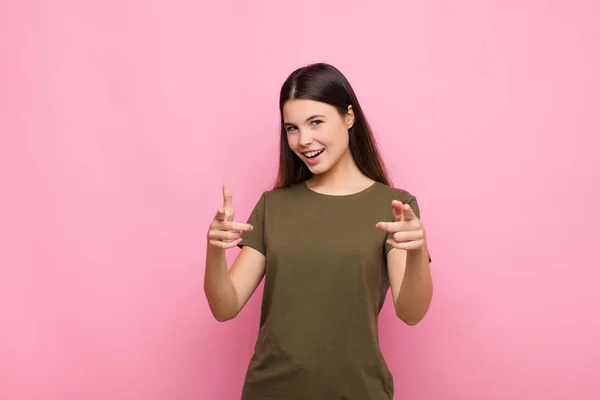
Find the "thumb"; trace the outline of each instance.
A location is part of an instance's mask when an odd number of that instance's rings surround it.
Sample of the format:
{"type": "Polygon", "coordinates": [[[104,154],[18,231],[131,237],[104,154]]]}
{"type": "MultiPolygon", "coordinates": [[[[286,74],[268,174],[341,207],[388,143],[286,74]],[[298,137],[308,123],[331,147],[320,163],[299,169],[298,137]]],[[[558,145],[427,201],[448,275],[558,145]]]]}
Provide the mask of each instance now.
{"type": "Polygon", "coordinates": [[[392,201],[392,206],[395,220],[399,221],[402,219],[403,215],[403,206],[404,206],[402,202],[395,200],[392,201]]]}
{"type": "Polygon", "coordinates": [[[232,192],[231,188],[229,184],[225,183],[224,185],[223,183],[223,204],[222,208],[224,211],[225,220],[231,221],[233,218],[234,211],[232,201],[232,192]]]}
{"type": "Polygon", "coordinates": [[[416,215],[412,209],[409,204],[404,204],[403,207],[402,220],[405,221],[409,221],[417,218],[416,215]]]}
{"type": "Polygon", "coordinates": [[[231,187],[226,183],[222,185],[223,195],[223,208],[226,210],[230,210],[233,208],[232,201],[232,194],[231,187]]]}
{"type": "Polygon", "coordinates": [[[399,201],[395,200],[391,203],[394,211],[394,216],[397,221],[409,221],[416,218],[416,215],[412,209],[409,204],[404,204],[399,201]]]}

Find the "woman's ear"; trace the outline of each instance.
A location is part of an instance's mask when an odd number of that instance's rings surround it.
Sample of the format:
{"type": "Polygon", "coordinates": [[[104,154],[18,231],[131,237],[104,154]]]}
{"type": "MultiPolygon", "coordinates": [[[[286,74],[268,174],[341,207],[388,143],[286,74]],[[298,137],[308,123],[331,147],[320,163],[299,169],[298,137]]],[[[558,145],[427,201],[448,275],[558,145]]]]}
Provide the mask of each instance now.
{"type": "Polygon", "coordinates": [[[355,117],[352,105],[349,105],[348,108],[345,118],[348,129],[352,128],[353,125],[355,121],[355,117]]]}

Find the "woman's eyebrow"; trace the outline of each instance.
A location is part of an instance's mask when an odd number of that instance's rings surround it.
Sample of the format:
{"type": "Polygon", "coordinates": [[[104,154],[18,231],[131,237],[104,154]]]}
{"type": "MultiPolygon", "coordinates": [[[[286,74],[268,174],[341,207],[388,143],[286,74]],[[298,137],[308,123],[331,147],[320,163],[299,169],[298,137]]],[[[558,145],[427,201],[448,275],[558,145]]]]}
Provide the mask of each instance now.
{"type": "MultiPolygon", "coordinates": [[[[309,117],[304,121],[307,122],[310,120],[318,117],[325,118],[325,116],[323,115],[313,115],[309,117]]],[[[290,125],[294,125],[293,123],[285,122],[284,125],[288,126],[290,125]]]]}

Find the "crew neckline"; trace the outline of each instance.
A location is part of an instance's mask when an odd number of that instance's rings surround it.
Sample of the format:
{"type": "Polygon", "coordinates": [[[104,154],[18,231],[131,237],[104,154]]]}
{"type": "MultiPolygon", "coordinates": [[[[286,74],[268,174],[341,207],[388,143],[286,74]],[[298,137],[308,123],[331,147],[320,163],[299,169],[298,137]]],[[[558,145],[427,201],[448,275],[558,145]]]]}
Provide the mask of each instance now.
{"type": "Polygon", "coordinates": [[[315,195],[324,197],[333,198],[350,198],[362,195],[371,191],[377,186],[379,182],[375,181],[367,187],[359,191],[352,193],[335,195],[337,194],[330,194],[318,192],[314,190],[309,187],[307,181],[304,181],[302,184],[306,190],[310,192],[315,195]]]}

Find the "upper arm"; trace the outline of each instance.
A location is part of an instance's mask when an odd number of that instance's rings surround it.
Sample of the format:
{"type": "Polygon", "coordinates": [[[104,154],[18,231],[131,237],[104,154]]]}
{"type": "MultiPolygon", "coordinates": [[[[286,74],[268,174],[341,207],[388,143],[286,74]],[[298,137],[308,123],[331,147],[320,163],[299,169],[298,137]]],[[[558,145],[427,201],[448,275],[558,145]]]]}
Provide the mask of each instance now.
{"type": "Polygon", "coordinates": [[[266,259],[264,255],[252,247],[244,246],[238,255],[230,269],[230,277],[236,292],[238,301],[238,312],[242,309],[254,292],[260,283],[265,273],[266,265],[266,259]]]}

